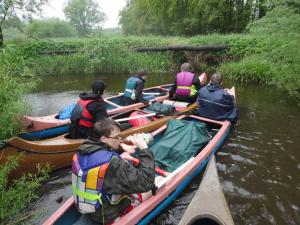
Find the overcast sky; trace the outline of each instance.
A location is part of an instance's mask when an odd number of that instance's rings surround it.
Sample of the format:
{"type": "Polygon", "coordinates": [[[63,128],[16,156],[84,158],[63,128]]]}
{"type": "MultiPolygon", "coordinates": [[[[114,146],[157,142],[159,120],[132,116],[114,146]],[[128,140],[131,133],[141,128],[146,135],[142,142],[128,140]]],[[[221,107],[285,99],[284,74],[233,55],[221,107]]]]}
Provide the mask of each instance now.
{"type": "MultiPolygon", "coordinates": [[[[105,13],[106,15],[107,20],[104,24],[104,28],[115,27],[119,26],[118,25],[118,16],[119,12],[126,4],[126,0],[95,0],[97,1],[101,9],[101,11],[105,13]]],[[[46,18],[53,17],[57,17],[63,19],[65,19],[63,11],[63,7],[67,0],[49,0],[49,1],[48,5],[43,8],[42,16],[46,18]]]]}

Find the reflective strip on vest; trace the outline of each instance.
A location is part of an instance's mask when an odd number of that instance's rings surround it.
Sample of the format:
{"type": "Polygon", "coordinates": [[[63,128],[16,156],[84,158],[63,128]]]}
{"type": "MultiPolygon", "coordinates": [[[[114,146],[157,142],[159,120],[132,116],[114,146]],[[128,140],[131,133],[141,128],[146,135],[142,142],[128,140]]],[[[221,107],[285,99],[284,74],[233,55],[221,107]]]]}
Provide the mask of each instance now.
{"type": "Polygon", "coordinates": [[[125,97],[130,98],[134,100],[135,100],[135,89],[134,89],[136,85],[137,81],[138,83],[139,78],[135,77],[131,77],[127,80],[124,94],[125,97]]]}
{"type": "Polygon", "coordinates": [[[197,92],[195,85],[191,85],[193,86],[177,86],[178,89],[181,89],[190,90],[190,95],[188,96],[193,96],[198,93],[197,92]]]}
{"type": "Polygon", "coordinates": [[[98,200],[101,206],[102,206],[102,201],[101,199],[102,193],[98,194],[100,195],[85,192],[81,191],[74,185],[72,185],[72,189],[74,193],[77,193],[75,194],[81,197],[89,200],[94,201],[98,200]]]}
{"type": "Polygon", "coordinates": [[[177,88],[184,89],[191,89],[191,87],[189,86],[177,86],[177,88]]]}

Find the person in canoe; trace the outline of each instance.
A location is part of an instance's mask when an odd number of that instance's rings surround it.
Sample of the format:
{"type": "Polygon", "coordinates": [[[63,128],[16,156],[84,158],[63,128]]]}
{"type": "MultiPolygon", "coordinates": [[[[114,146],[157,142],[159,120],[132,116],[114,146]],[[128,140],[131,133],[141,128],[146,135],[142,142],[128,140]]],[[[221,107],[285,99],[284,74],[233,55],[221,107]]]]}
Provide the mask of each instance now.
{"type": "MultiPolygon", "coordinates": [[[[181,72],[176,75],[174,84],[171,88],[169,92],[169,97],[171,100],[185,102],[193,103],[196,102],[197,97],[197,93],[201,87],[202,83],[201,85],[200,79],[202,78],[198,78],[192,71],[192,67],[190,63],[183,63],[181,66],[181,72]]],[[[206,82],[206,74],[204,73],[200,76],[205,76],[204,82],[206,82]]]]}
{"type": "Polygon", "coordinates": [[[197,113],[199,116],[221,121],[224,120],[228,120],[232,123],[235,124],[237,120],[238,112],[237,108],[235,103],[234,96],[230,95],[226,90],[221,87],[222,81],[222,76],[220,73],[216,73],[211,76],[210,83],[206,86],[200,89],[199,92],[197,101],[199,106],[197,113]]]}
{"type": "Polygon", "coordinates": [[[79,99],[76,105],[72,111],[70,121],[71,119],[71,123],[69,131],[69,135],[71,139],[75,139],[86,138],[91,134],[93,126],[95,122],[109,117],[106,109],[104,100],[101,98],[104,92],[106,87],[105,83],[99,80],[95,80],[91,85],[91,93],[82,93],[79,95],[79,99]]]}
{"type": "Polygon", "coordinates": [[[131,142],[140,150],[138,152],[140,164],[136,167],[119,156],[127,145],[121,144],[120,129],[119,124],[109,118],[95,123],[92,137],[89,137],[79,148],[77,153],[73,156],[72,169],[72,185],[73,195],[79,212],[83,214],[88,214],[89,218],[94,221],[101,224],[108,224],[132,209],[148,197],[151,197],[151,191],[155,191],[155,167],[153,155],[144,139],[142,134],[137,134],[130,136],[131,142]]]}
{"type": "Polygon", "coordinates": [[[147,105],[148,103],[149,105],[149,99],[153,98],[155,96],[143,96],[144,83],[145,83],[147,76],[147,71],[144,69],[140,69],[138,73],[138,75],[130,77],[127,81],[124,93],[123,102],[125,106],[128,105],[134,104],[140,102],[141,102],[147,105]]]}

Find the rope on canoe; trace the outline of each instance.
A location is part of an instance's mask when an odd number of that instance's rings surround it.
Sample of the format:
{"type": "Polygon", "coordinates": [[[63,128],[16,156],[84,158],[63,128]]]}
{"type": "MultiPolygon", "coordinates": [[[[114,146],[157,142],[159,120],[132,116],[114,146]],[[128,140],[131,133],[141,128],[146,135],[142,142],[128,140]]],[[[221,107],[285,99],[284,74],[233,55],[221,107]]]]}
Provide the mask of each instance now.
{"type": "MultiPolygon", "coordinates": [[[[6,146],[11,147],[12,147],[20,151],[23,151],[28,153],[39,154],[64,154],[74,152],[77,150],[73,150],[57,151],[38,151],[27,149],[22,148],[11,144],[8,142],[5,144],[5,148],[6,146]]],[[[6,149],[2,147],[0,150],[6,149]]]]}

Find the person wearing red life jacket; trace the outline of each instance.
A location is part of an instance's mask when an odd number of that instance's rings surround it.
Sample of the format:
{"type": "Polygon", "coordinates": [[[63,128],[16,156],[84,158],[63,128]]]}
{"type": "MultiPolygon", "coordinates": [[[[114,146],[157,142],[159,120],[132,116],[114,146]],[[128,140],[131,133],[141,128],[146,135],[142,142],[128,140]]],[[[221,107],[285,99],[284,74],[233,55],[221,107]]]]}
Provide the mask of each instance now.
{"type": "Polygon", "coordinates": [[[71,123],[69,131],[69,135],[71,139],[75,139],[86,138],[91,134],[94,123],[98,121],[109,117],[106,109],[104,100],[101,98],[104,92],[106,87],[105,83],[99,80],[95,80],[91,85],[91,93],[82,93],[79,95],[79,99],[76,105],[72,111],[70,121],[71,119],[71,123]]]}
{"type": "MultiPolygon", "coordinates": [[[[193,73],[192,72],[191,64],[189,63],[183,63],[181,66],[181,72],[176,74],[174,85],[171,88],[169,92],[169,98],[172,100],[184,102],[194,103],[195,102],[197,98],[197,94],[202,85],[198,77],[193,73]]],[[[205,75],[206,77],[206,74],[202,74],[205,75]]]]}
{"type": "Polygon", "coordinates": [[[151,195],[150,191],[156,191],[155,180],[155,165],[153,155],[144,139],[143,134],[136,134],[130,137],[131,142],[138,148],[139,165],[135,166],[119,156],[125,148],[121,141],[119,124],[110,119],[105,119],[95,123],[92,136],[88,137],[85,141],[79,148],[77,152],[73,157],[72,166],[72,185],[73,195],[78,211],[99,224],[109,224],[125,213],[129,211],[151,195]]]}

